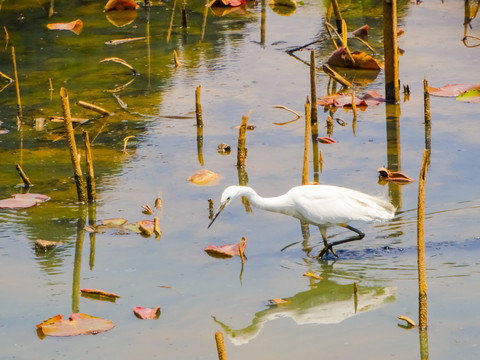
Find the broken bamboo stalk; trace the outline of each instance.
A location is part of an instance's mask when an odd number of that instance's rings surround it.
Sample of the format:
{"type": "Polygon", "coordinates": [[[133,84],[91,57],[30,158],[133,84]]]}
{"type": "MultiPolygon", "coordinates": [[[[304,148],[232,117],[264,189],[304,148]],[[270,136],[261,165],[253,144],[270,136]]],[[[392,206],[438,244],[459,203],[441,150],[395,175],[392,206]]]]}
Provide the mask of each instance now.
{"type": "Polygon", "coordinates": [[[310,101],[308,97],[305,104],[305,128],[304,151],[303,168],[302,175],[302,185],[306,185],[308,183],[309,163],[310,140],[311,132],[311,121],[310,116],[311,112],[310,105],[310,101]]]}
{"type": "Polygon", "coordinates": [[[418,201],[417,220],[417,253],[418,275],[419,297],[419,329],[427,329],[427,290],[426,277],[425,254],[424,222],[425,220],[425,180],[430,150],[426,149],[424,151],[419,179],[418,201]]]}
{"type": "Polygon", "coordinates": [[[86,176],[87,192],[88,202],[92,202],[96,201],[96,189],[94,175],[93,162],[89,137],[88,132],[84,130],[82,134],[85,148],[86,166],[86,176]]]}
{"type": "Polygon", "coordinates": [[[342,18],[339,6],[337,0],[331,0],[332,5],[335,17],[336,24],[338,32],[341,33],[342,31],[342,18]]]}
{"type": "Polygon", "coordinates": [[[313,124],[317,123],[318,119],[317,112],[317,108],[316,81],[316,73],[315,56],[315,52],[312,50],[310,54],[310,88],[312,102],[310,107],[311,111],[310,118],[312,124],[313,124]]]}
{"type": "Polygon", "coordinates": [[[21,166],[17,162],[16,167],[16,169],[23,181],[25,186],[25,187],[29,188],[28,187],[32,186],[32,184],[31,182],[24,172],[21,166]]]}
{"type": "Polygon", "coordinates": [[[242,118],[242,122],[239,128],[239,133],[237,151],[237,168],[244,168],[245,166],[245,162],[247,154],[247,149],[245,148],[246,142],[246,128],[249,116],[244,116],[243,114],[242,118]]]}
{"type": "Polygon", "coordinates": [[[78,198],[79,202],[86,203],[88,198],[85,188],[85,184],[80,164],[80,160],[75,141],[73,127],[71,117],[68,93],[66,88],[62,87],[60,93],[65,122],[66,133],[69,145],[70,152],[76,185],[78,198]]]}
{"type": "Polygon", "coordinates": [[[424,79],[424,111],[425,133],[425,148],[429,150],[431,149],[431,123],[430,102],[428,90],[428,80],[424,79]]]}
{"type": "Polygon", "coordinates": [[[203,127],[202,110],[200,98],[201,90],[201,85],[200,85],[196,88],[195,95],[195,103],[196,119],[196,123],[197,127],[203,127]]]}
{"type": "Polygon", "coordinates": [[[15,51],[14,46],[12,46],[12,58],[14,70],[14,76],[16,89],[17,103],[17,119],[20,124],[23,122],[23,118],[21,100],[19,84],[18,80],[18,76],[16,60],[15,51]]]}
{"type": "Polygon", "coordinates": [[[385,79],[385,89],[386,97],[385,95],[386,102],[396,104],[399,100],[399,80],[398,67],[397,22],[396,0],[384,0],[383,9],[384,29],[384,33],[385,79]]]}

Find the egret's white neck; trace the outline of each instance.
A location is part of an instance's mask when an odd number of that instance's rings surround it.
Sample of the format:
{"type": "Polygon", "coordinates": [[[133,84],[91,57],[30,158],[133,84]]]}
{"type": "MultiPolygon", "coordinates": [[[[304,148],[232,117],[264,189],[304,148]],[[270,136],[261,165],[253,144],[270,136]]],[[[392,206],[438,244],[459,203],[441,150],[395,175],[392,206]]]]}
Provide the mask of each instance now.
{"type": "Polygon", "coordinates": [[[250,203],[255,207],[260,209],[289,215],[293,215],[294,212],[293,205],[285,195],[274,197],[263,197],[257,194],[252,188],[248,187],[242,187],[242,191],[240,195],[247,197],[250,203]]]}

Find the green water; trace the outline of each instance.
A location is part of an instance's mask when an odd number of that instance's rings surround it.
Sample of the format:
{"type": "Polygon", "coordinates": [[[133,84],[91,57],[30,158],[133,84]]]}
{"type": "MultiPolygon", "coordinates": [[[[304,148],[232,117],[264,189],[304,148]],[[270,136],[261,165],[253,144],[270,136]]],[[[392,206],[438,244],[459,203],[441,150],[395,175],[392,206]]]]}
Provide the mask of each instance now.
{"type": "MultiPolygon", "coordinates": [[[[280,16],[267,5],[253,4],[244,14],[232,13],[219,18],[201,2],[187,2],[187,29],[182,28],[181,15],[182,2],[153,3],[151,9],[139,8],[134,22],[119,28],[108,22],[101,2],[79,1],[67,4],[55,3],[55,14],[48,18],[49,1],[23,3],[3,1],[0,11],[0,71],[13,78],[11,46],[15,46],[24,123],[17,127],[15,83],[0,91],[0,128],[10,132],[0,135],[0,199],[24,191],[14,165],[20,163],[34,185],[30,191],[50,195],[51,200],[31,209],[0,211],[0,359],[63,359],[112,358],[217,359],[214,332],[223,331],[228,358],[279,359],[326,357],[337,359],[421,358],[419,331],[399,328],[398,314],[418,320],[418,296],[416,246],[418,176],[425,144],[425,127],[423,121],[423,80],[426,76],[432,86],[478,82],[479,50],[463,46],[465,8],[463,1],[415,4],[400,2],[398,24],[406,31],[400,38],[400,83],[409,85],[412,95],[397,106],[381,104],[359,112],[354,133],[351,113],[340,109],[333,116],[345,120],[346,127],[334,122],[334,145],[319,145],[323,160],[321,172],[311,157],[309,180],[344,186],[387,197],[399,208],[394,220],[384,223],[351,223],[366,233],[364,240],[338,247],[339,261],[308,258],[301,245],[307,236],[296,219],[255,209],[250,214],[239,200],[226,209],[209,230],[209,198],[217,208],[223,188],[244,179],[263,196],[279,195],[302,181],[304,118],[281,127],[272,123],[293,120],[293,114],[272,106],[283,105],[302,114],[309,91],[309,51],[297,51],[298,60],[284,51],[325,37],[326,4],[316,1],[301,3],[292,16],[280,16]],[[68,88],[73,116],[91,120],[76,129],[84,163],[81,130],[86,129],[91,137],[98,197],[95,207],[78,204],[67,144],[62,135],[62,123],[47,122],[44,128],[35,128],[36,119],[62,115],[59,88],[68,88]],[[79,312],[112,320],[116,328],[104,333],[66,338],[38,338],[35,325],[55,315],[79,312]],[[162,240],[111,230],[94,236],[81,230],[87,222],[122,216],[130,222],[154,218],[141,213],[143,204],[152,206],[157,196],[163,199],[163,210],[159,212],[162,240]],[[243,269],[239,258],[220,260],[207,256],[205,246],[237,243],[244,235],[248,241],[243,269]],[[247,132],[246,144],[248,151],[244,173],[236,169],[237,127],[248,111],[256,130],[247,132]],[[382,166],[397,167],[416,181],[407,186],[378,185],[376,169],[382,166]],[[218,186],[197,186],[185,180],[201,167],[221,174],[218,186]],[[115,303],[81,297],[79,288],[97,288],[121,295],[115,303]],[[85,24],[81,34],[48,30],[45,24],[78,19],[85,24]],[[195,88],[200,85],[204,127],[200,143],[195,125],[195,88]],[[133,314],[133,306],[157,307],[163,312],[158,320],[138,320],[133,314]],[[74,104],[81,99],[116,113],[104,119],[74,104]],[[38,239],[64,242],[48,254],[35,253],[34,242],[38,239]],[[137,71],[137,76],[119,64],[98,62],[109,57],[121,57],[137,71]],[[104,45],[109,40],[146,36],[150,38],[114,46],[104,45]],[[230,155],[218,154],[217,145],[227,142],[233,149],[230,155]],[[285,306],[269,306],[267,301],[278,297],[291,301],[285,306]],[[126,112],[110,91],[131,81],[123,90],[113,93],[127,104],[126,112]],[[310,270],[324,278],[316,282],[301,275],[310,270]],[[182,66],[175,68],[172,51],[177,50],[182,66]],[[128,155],[123,153],[123,138],[134,135],[127,144],[128,155]],[[353,293],[353,282],[359,285],[357,297],[353,293]],[[10,35],[6,44],[3,25],[10,35]]],[[[478,309],[480,188],[478,184],[478,104],[431,97],[431,163],[426,180],[426,215],[425,228],[428,299],[428,352],[431,359],[479,358],[480,313],[478,309]]],[[[383,59],[381,2],[339,3],[350,31],[367,23],[371,26],[369,42],[383,59]]],[[[384,70],[356,89],[360,95],[372,89],[384,95],[384,70]]],[[[334,49],[328,40],[312,45],[319,68],[334,49]]],[[[308,243],[316,254],[323,243],[317,228],[310,227],[308,243]]],[[[317,96],[327,95],[328,78],[321,70],[317,74],[317,96]]],[[[326,136],[328,113],[319,108],[319,136],[326,136]]],[[[328,230],[332,241],[349,235],[345,229],[328,230]]],[[[479,37],[479,20],[474,18],[468,33],[479,37]]],[[[358,42],[351,48],[365,50],[358,42]]]]}

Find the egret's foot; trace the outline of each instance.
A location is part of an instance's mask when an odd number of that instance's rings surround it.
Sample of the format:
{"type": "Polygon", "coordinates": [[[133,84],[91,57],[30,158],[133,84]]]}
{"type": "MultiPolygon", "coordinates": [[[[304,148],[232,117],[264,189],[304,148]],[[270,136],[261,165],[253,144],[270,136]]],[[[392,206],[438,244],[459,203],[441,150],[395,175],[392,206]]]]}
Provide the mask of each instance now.
{"type": "Polygon", "coordinates": [[[327,255],[331,252],[337,259],[338,257],[338,256],[333,248],[333,244],[326,244],[323,249],[322,249],[317,257],[318,259],[322,259],[325,256],[329,256],[327,255]]]}

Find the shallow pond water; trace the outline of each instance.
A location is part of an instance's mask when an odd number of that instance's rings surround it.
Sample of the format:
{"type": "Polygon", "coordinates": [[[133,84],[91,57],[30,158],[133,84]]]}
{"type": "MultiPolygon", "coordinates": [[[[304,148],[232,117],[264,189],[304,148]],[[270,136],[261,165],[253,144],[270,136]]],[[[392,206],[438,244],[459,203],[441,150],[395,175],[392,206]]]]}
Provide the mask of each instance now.
{"type": "MultiPolygon", "coordinates": [[[[204,8],[204,2],[187,2],[188,29],[181,28],[180,2],[154,3],[150,10],[140,8],[133,23],[117,28],[107,20],[101,3],[84,1],[55,5],[55,15],[47,17],[48,1],[20,5],[2,1],[0,24],[9,31],[8,45],[0,53],[0,71],[13,77],[10,46],[15,46],[25,122],[17,128],[15,88],[13,83],[0,92],[0,128],[10,132],[0,135],[0,199],[22,191],[14,164],[20,162],[34,184],[31,191],[49,195],[51,200],[31,209],[0,211],[0,310],[0,357],[7,359],[85,359],[93,357],[114,358],[217,359],[214,332],[223,331],[229,359],[283,359],[327,356],[334,359],[421,358],[419,332],[398,327],[398,314],[418,319],[416,236],[418,179],[425,142],[423,107],[423,80],[426,76],[432,86],[478,82],[479,50],[463,46],[464,1],[398,3],[399,24],[406,32],[399,38],[401,83],[410,85],[411,95],[397,106],[381,104],[359,112],[354,133],[351,113],[340,109],[333,115],[346,121],[346,127],[334,122],[333,145],[319,144],[323,160],[321,171],[311,172],[315,165],[310,158],[310,180],[349,187],[389,198],[399,209],[394,220],[384,223],[351,223],[366,233],[364,240],[338,247],[339,261],[310,259],[301,246],[306,237],[315,254],[323,244],[318,230],[311,226],[307,236],[298,220],[255,209],[249,214],[240,200],[228,207],[208,230],[210,198],[217,208],[223,188],[244,179],[263,196],[275,196],[302,182],[304,119],[279,127],[273,123],[293,120],[292,113],[272,107],[281,104],[302,114],[309,91],[309,51],[298,51],[291,57],[285,50],[326,37],[324,25],[328,3],[315,0],[300,4],[292,16],[282,16],[260,2],[246,10],[246,14],[232,13],[219,17],[204,8]],[[90,207],[78,204],[67,145],[62,136],[61,124],[48,122],[44,128],[35,128],[35,118],[62,115],[59,88],[68,88],[73,116],[92,119],[81,127],[90,133],[97,181],[97,204],[90,207]],[[59,313],[66,317],[76,311],[112,320],[116,328],[104,333],[67,338],[37,337],[35,325],[59,313]],[[153,217],[141,214],[143,204],[152,204],[158,196],[164,201],[160,214],[161,240],[111,231],[93,236],[81,230],[88,221],[121,217],[133,222],[153,217]],[[242,267],[240,259],[220,260],[209,257],[203,250],[206,246],[236,243],[244,236],[248,239],[246,264],[242,267]],[[247,154],[245,173],[236,168],[237,127],[251,109],[250,121],[257,127],[246,135],[247,154]],[[378,185],[377,167],[397,167],[416,181],[408,185],[378,185]],[[198,187],[185,179],[202,167],[222,175],[218,184],[198,187]],[[79,19],[85,23],[81,35],[47,30],[45,24],[79,19]],[[79,288],[97,288],[122,295],[115,303],[80,297],[79,288]],[[195,120],[195,88],[200,85],[204,126],[202,142],[198,142],[195,120]],[[82,99],[116,112],[105,120],[73,104],[82,99]],[[132,311],[134,306],[157,307],[163,312],[158,320],[137,320],[132,311]],[[47,255],[34,252],[36,239],[64,242],[47,255]],[[109,57],[123,58],[139,72],[136,77],[119,64],[98,62],[109,57]],[[109,40],[150,35],[149,41],[136,41],[115,46],[104,45],[109,40]],[[116,94],[129,106],[124,112],[110,90],[134,80],[116,94]],[[217,145],[227,142],[233,149],[230,155],[218,154],[217,145]],[[267,301],[278,297],[291,301],[285,306],[269,306],[267,301]],[[301,275],[310,270],[324,278],[316,282],[301,275]],[[183,65],[175,69],[172,51],[176,50],[183,65]],[[123,138],[134,135],[127,145],[128,154],[123,154],[123,138]],[[353,295],[353,282],[359,283],[358,296],[353,295]],[[48,90],[51,77],[54,91],[48,90]]],[[[480,213],[478,104],[431,97],[431,162],[426,181],[426,256],[429,315],[428,354],[434,359],[479,359],[480,313],[478,309],[480,269],[479,217],[480,213]]],[[[381,2],[339,2],[350,31],[367,23],[371,28],[369,43],[383,56],[381,2]]],[[[359,94],[374,90],[384,95],[384,75],[382,70],[366,84],[356,87],[359,94]]],[[[318,67],[326,61],[334,46],[327,40],[307,48],[314,51],[318,67]]],[[[327,95],[328,78],[321,70],[317,74],[317,96],[327,95]]],[[[319,107],[319,135],[327,136],[326,113],[319,107]]],[[[349,233],[341,228],[332,228],[328,234],[336,241],[349,233]]],[[[479,36],[480,19],[474,18],[468,33],[479,36]]]]}

